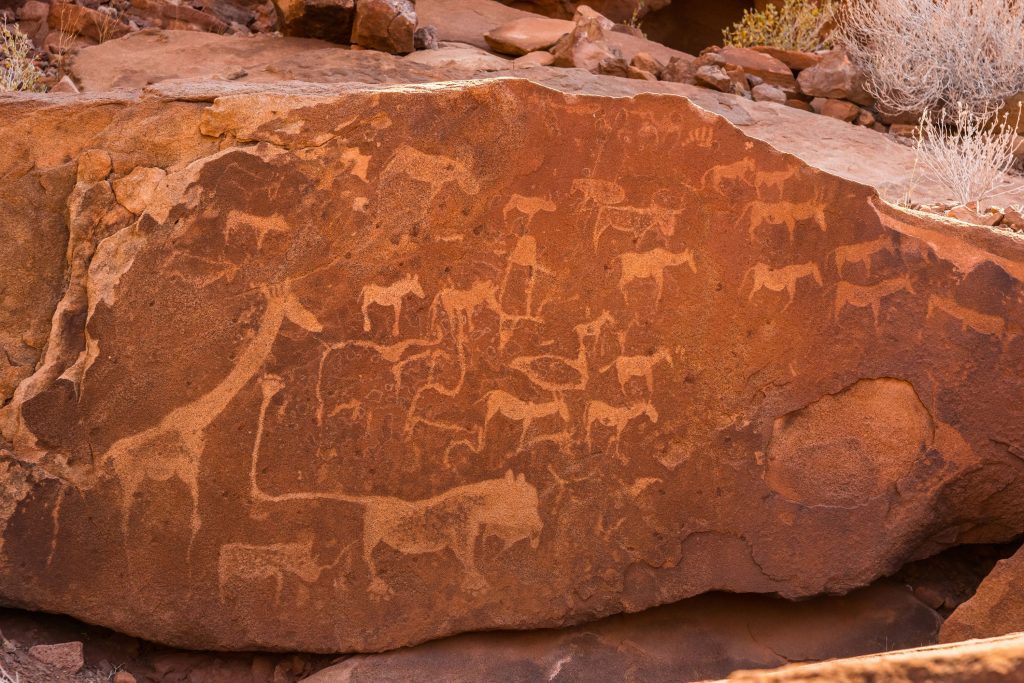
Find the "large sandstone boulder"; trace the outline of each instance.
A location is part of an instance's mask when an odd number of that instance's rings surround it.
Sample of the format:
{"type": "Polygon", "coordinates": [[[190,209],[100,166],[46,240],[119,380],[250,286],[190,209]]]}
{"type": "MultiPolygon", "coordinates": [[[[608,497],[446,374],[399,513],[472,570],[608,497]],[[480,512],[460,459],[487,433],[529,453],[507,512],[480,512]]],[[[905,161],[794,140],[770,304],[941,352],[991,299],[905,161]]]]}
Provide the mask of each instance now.
{"type": "Polygon", "coordinates": [[[556,626],[719,589],[797,598],[850,590],[952,544],[1006,540],[1024,528],[1024,481],[1017,457],[1024,435],[1016,408],[1024,398],[1024,245],[1000,234],[905,213],[880,202],[873,190],[812,169],[680,98],[648,95],[625,99],[565,95],[521,80],[394,88],[242,85],[168,86],[142,96],[0,98],[2,132],[13,153],[0,157],[0,174],[16,208],[0,218],[21,248],[1,251],[3,291],[30,291],[32,306],[4,298],[4,357],[42,355],[6,376],[17,385],[0,418],[0,601],[63,613],[167,644],[224,649],[379,650],[476,628],[556,626]]]}
{"type": "Polygon", "coordinates": [[[948,642],[997,636],[1024,631],[1024,549],[1020,549],[1013,557],[998,562],[989,576],[982,582],[974,596],[955,610],[944,623],[940,635],[942,642],[948,642]]]}

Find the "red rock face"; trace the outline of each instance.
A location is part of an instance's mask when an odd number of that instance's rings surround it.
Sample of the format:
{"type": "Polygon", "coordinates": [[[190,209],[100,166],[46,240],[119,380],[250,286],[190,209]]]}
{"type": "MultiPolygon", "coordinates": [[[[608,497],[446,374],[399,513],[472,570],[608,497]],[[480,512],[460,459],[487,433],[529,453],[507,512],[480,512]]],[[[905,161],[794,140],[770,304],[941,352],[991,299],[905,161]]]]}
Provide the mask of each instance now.
{"type": "MultiPolygon", "coordinates": [[[[0,466],[0,597],[7,602],[60,612],[173,645],[229,649],[378,650],[466,630],[557,625],[718,589],[800,596],[847,591],[952,543],[1006,540],[1024,525],[1020,406],[1024,393],[1024,247],[1009,238],[905,214],[881,203],[870,189],[817,172],[676,97],[601,98],[563,95],[524,81],[383,89],[231,90],[182,93],[185,102],[115,102],[116,120],[96,133],[68,203],[72,262],[42,360],[0,415],[3,436],[11,445],[0,466]],[[174,141],[173,153],[148,141],[155,125],[174,141]]],[[[0,108],[18,109],[12,144],[55,120],[45,104],[6,100],[0,108]]],[[[34,167],[4,160],[3,177],[33,177],[34,167]]],[[[16,215],[14,229],[26,231],[32,217],[16,215]]]]}
{"type": "Polygon", "coordinates": [[[982,583],[973,597],[955,610],[943,625],[939,638],[944,642],[999,636],[1012,633],[1024,632],[1024,550],[1019,550],[1014,556],[998,562],[992,572],[982,583]]]}

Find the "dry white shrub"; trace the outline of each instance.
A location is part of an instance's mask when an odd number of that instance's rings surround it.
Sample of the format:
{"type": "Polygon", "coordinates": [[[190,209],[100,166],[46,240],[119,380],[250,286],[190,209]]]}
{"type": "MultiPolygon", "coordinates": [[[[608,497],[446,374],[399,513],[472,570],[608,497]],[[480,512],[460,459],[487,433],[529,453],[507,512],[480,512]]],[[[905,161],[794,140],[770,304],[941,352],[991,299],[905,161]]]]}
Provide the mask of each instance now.
{"type": "Polygon", "coordinates": [[[966,105],[980,113],[996,108],[1009,96],[1024,90],[1024,0],[847,0],[838,11],[834,40],[848,51],[851,59],[868,76],[868,89],[884,109],[895,112],[914,112],[966,105]]]}
{"type": "Polygon", "coordinates": [[[1006,175],[1015,162],[1014,150],[1017,143],[1016,127],[1020,120],[1020,109],[1014,121],[1005,113],[998,118],[993,111],[980,111],[961,103],[935,113],[926,110],[917,129],[916,142],[918,164],[925,176],[946,187],[955,201],[964,205],[974,203],[978,212],[984,211],[986,201],[1002,194],[1020,189],[1020,184],[1008,179],[1006,175]]]}
{"type": "Polygon", "coordinates": [[[29,91],[40,91],[44,89],[41,81],[43,74],[34,62],[31,56],[32,46],[30,39],[15,26],[9,26],[5,19],[0,21],[0,92],[29,91]]]}
{"type": "Polygon", "coordinates": [[[16,673],[12,676],[6,672],[6,670],[0,665],[0,683],[21,683],[18,674],[16,673]]]}

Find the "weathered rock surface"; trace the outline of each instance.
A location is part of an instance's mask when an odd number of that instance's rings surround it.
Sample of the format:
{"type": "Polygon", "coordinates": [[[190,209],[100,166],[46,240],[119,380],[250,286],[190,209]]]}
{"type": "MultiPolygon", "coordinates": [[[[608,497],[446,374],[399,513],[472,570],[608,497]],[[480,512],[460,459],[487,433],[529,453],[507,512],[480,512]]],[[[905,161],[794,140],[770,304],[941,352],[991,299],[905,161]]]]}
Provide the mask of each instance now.
{"type": "Polygon", "coordinates": [[[989,576],[982,582],[974,596],[955,610],[943,625],[939,638],[944,642],[948,642],[997,636],[1024,631],[1024,548],[1012,557],[998,562],[989,576]]]}
{"type": "Polygon", "coordinates": [[[941,618],[911,595],[906,588],[885,582],[843,597],[821,598],[795,604],[759,596],[708,595],[632,615],[622,615],[568,629],[519,633],[509,632],[462,635],[399,651],[352,657],[307,679],[309,683],[354,683],[377,681],[445,680],[452,683],[485,681],[524,682],[550,680],[562,682],[643,680],[653,683],[694,681],[725,676],[739,668],[776,667],[792,662],[815,661],[933,643],[941,618]]]}
{"type": "Polygon", "coordinates": [[[921,648],[814,664],[786,666],[776,671],[752,671],[733,674],[727,680],[734,683],[919,683],[1017,683],[1024,679],[1024,634],[948,645],[921,648]]]}
{"type": "Polygon", "coordinates": [[[235,85],[171,86],[144,97],[0,98],[4,137],[13,146],[0,171],[32,210],[6,212],[6,230],[68,260],[29,271],[25,248],[4,253],[4,286],[37,288],[38,309],[14,309],[12,330],[45,330],[45,352],[0,415],[5,451],[0,482],[0,600],[62,613],[169,644],[233,649],[378,650],[477,628],[555,626],[719,589],[799,597],[847,591],[952,544],[1005,540],[1023,528],[1022,423],[1010,408],[1024,400],[1024,244],[1006,236],[906,214],[881,203],[870,189],[808,168],[681,99],[569,97],[521,80],[388,88],[235,85]],[[138,167],[164,170],[156,190],[130,194],[138,215],[118,201],[114,181],[158,177],[138,167]],[[41,132],[73,127],[45,149],[33,144],[41,132]]]}
{"type": "MultiPolygon", "coordinates": [[[[948,190],[916,173],[914,151],[879,133],[787,107],[780,107],[681,83],[641,81],[596,76],[577,70],[538,68],[522,69],[508,60],[448,44],[439,51],[421,51],[401,58],[374,51],[345,50],[326,42],[295,38],[223,36],[183,31],[143,31],[81,51],[72,62],[72,73],[87,93],[120,88],[142,88],[149,84],[184,78],[230,80],[241,83],[265,83],[295,80],[316,83],[409,83],[503,77],[526,78],[564,92],[626,97],[645,92],[680,95],[722,116],[747,133],[818,168],[875,187],[888,200],[900,199],[912,187],[914,201],[926,203],[948,200],[948,190]]],[[[1008,204],[1024,204],[1024,192],[1015,178],[1008,177],[999,189],[1008,204]]],[[[489,3],[515,13],[511,8],[489,3]]]]}

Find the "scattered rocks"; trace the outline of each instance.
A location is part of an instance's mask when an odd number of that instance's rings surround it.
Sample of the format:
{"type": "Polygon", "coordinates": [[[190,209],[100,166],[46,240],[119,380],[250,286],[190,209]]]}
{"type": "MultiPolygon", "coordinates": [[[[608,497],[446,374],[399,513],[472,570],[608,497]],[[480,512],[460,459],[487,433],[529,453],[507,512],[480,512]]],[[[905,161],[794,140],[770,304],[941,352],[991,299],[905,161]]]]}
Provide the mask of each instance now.
{"type": "Polygon", "coordinates": [[[726,64],[742,68],[745,73],[760,78],[765,83],[775,86],[788,94],[793,94],[797,92],[797,82],[790,67],[772,55],[747,48],[725,47],[718,52],[726,64]]]}

